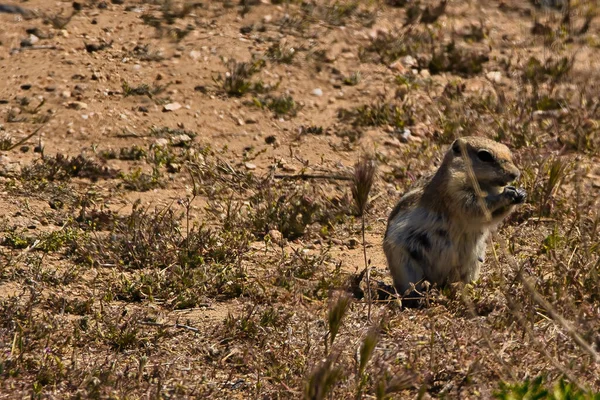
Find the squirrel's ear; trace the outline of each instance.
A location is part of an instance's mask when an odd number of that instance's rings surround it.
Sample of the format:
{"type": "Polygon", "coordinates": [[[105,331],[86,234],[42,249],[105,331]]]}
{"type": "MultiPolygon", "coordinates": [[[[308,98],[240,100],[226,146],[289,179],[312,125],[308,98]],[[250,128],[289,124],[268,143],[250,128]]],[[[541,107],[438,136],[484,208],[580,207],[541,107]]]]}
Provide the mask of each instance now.
{"type": "Polygon", "coordinates": [[[461,154],[461,150],[462,144],[460,140],[461,139],[456,139],[451,146],[454,154],[456,155],[460,155],[461,154]]]}

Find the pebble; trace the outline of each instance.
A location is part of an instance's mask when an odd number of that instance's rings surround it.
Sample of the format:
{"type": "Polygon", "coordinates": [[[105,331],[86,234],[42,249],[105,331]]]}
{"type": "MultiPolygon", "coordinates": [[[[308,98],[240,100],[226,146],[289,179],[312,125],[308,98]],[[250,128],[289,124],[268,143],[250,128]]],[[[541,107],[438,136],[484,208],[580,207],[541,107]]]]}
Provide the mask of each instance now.
{"type": "Polygon", "coordinates": [[[489,80],[496,83],[500,83],[502,78],[502,73],[499,71],[491,71],[487,73],[486,76],[489,80]]]}
{"type": "Polygon", "coordinates": [[[403,57],[401,57],[399,61],[406,67],[411,68],[416,67],[418,64],[417,60],[413,57],[409,55],[403,57]]]}
{"type": "Polygon", "coordinates": [[[70,102],[67,104],[67,108],[72,109],[79,110],[83,110],[88,108],[88,106],[86,103],[78,101],[72,101],[74,102],[70,102]]]}
{"type": "Polygon", "coordinates": [[[67,90],[66,90],[62,92],[61,93],[61,97],[66,98],[70,98],[71,96],[71,92],[67,90]]]}
{"type": "Polygon", "coordinates": [[[396,138],[392,138],[384,141],[384,145],[387,146],[396,148],[400,148],[402,145],[400,141],[396,138]]]}
{"type": "Polygon", "coordinates": [[[176,173],[180,171],[181,169],[181,165],[177,163],[168,163],[166,166],[167,171],[170,173],[176,173]]]}
{"type": "Polygon", "coordinates": [[[344,243],[348,248],[352,249],[356,248],[360,245],[360,241],[358,239],[354,238],[350,238],[346,240],[345,239],[344,243]]]}
{"type": "Polygon", "coordinates": [[[192,50],[190,53],[190,57],[195,61],[201,58],[202,57],[202,53],[201,52],[196,50],[192,50]]]}
{"type": "Polygon", "coordinates": [[[275,144],[277,141],[277,137],[274,135],[270,135],[265,138],[265,143],[268,144],[275,144]]]}
{"type": "Polygon", "coordinates": [[[174,102],[175,103],[170,103],[165,105],[163,108],[163,112],[176,111],[178,110],[182,107],[180,103],[174,102]]]}
{"type": "Polygon", "coordinates": [[[279,245],[283,244],[283,236],[281,232],[275,229],[273,229],[268,232],[269,237],[270,237],[272,242],[279,245]]]}
{"type": "Polygon", "coordinates": [[[159,138],[155,140],[154,144],[158,147],[167,147],[169,143],[168,139],[164,138],[159,138]]]}
{"type": "Polygon", "coordinates": [[[180,135],[176,135],[171,137],[170,141],[173,146],[183,146],[187,144],[192,141],[192,138],[186,134],[182,134],[180,135]]]}
{"type": "Polygon", "coordinates": [[[318,88],[316,88],[310,93],[315,96],[320,97],[324,94],[323,93],[322,89],[318,88]]]}
{"type": "Polygon", "coordinates": [[[247,162],[243,165],[245,165],[246,169],[251,170],[255,170],[257,168],[255,164],[248,162],[247,162]]]}
{"type": "Polygon", "coordinates": [[[408,129],[404,129],[400,135],[399,140],[402,142],[406,143],[412,139],[411,131],[408,129]]]}

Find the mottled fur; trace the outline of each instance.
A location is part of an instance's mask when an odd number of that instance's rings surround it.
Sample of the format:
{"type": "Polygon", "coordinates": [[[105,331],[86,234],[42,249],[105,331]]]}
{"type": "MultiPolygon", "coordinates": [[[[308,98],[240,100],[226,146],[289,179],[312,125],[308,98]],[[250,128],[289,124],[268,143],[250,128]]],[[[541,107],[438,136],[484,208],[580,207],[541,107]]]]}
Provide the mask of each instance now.
{"type": "Polygon", "coordinates": [[[423,279],[441,286],[453,282],[470,282],[477,279],[484,259],[487,238],[490,232],[514,209],[514,205],[523,202],[526,195],[523,190],[506,185],[519,177],[519,171],[512,161],[512,155],[506,146],[488,139],[476,137],[464,137],[456,140],[446,154],[441,165],[436,173],[420,182],[402,197],[390,215],[384,241],[384,250],[396,289],[402,294],[411,288],[411,283],[417,285],[423,279]]]}

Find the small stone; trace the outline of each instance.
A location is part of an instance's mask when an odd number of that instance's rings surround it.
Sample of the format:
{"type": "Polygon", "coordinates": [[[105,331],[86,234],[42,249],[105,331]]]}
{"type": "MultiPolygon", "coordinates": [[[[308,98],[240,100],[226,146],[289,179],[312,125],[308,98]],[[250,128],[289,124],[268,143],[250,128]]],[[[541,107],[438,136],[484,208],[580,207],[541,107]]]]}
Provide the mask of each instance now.
{"type": "Polygon", "coordinates": [[[486,76],[489,80],[495,83],[500,83],[502,78],[502,73],[499,71],[491,71],[487,73],[486,76]]]}
{"type": "Polygon", "coordinates": [[[279,245],[283,244],[283,236],[281,232],[275,229],[273,229],[269,231],[268,234],[272,242],[279,245]]]}
{"type": "Polygon", "coordinates": [[[245,34],[247,34],[251,33],[254,28],[253,25],[247,25],[240,28],[240,33],[245,34]]]}
{"type": "Polygon", "coordinates": [[[315,96],[320,97],[324,94],[323,93],[322,89],[318,88],[314,88],[316,89],[312,90],[311,94],[315,96]]]}
{"type": "Polygon", "coordinates": [[[391,69],[402,75],[406,74],[407,70],[407,68],[398,60],[389,65],[389,66],[391,69]]]}
{"type": "Polygon", "coordinates": [[[358,247],[360,245],[360,241],[358,239],[354,238],[350,238],[346,240],[345,239],[344,243],[349,249],[353,249],[358,247]]]}
{"type": "Polygon", "coordinates": [[[164,105],[163,110],[163,112],[177,111],[178,110],[182,107],[180,103],[174,102],[175,103],[171,103],[164,105]]]}
{"type": "Polygon", "coordinates": [[[176,173],[180,171],[181,169],[181,165],[177,163],[168,163],[166,166],[167,171],[170,173],[176,173]]]}
{"type": "Polygon", "coordinates": [[[396,138],[392,138],[384,141],[384,145],[387,146],[395,148],[400,148],[402,145],[400,141],[396,138]]]}
{"type": "Polygon", "coordinates": [[[169,143],[168,139],[164,138],[159,138],[155,140],[154,145],[158,147],[167,147],[169,143]]]}
{"type": "Polygon", "coordinates": [[[202,53],[200,51],[196,50],[193,50],[189,53],[191,58],[196,61],[202,57],[202,53]]]}
{"type": "Polygon", "coordinates": [[[399,140],[404,143],[406,143],[412,139],[413,138],[410,130],[408,129],[404,129],[400,135],[399,140]]]}
{"type": "Polygon", "coordinates": [[[51,85],[52,86],[47,86],[45,89],[46,92],[52,92],[56,91],[56,87],[51,85]]]}
{"type": "Polygon", "coordinates": [[[400,61],[405,67],[410,68],[416,67],[418,64],[417,60],[413,57],[409,55],[400,58],[400,61]]]}
{"type": "Polygon", "coordinates": [[[274,135],[270,135],[265,138],[265,143],[268,144],[275,144],[277,140],[277,137],[274,135]]]}
{"type": "Polygon", "coordinates": [[[24,84],[20,86],[22,90],[28,90],[33,86],[30,84],[24,84]]]}
{"type": "Polygon", "coordinates": [[[265,15],[263,18],[263,23],[268,23],[272,21],[272,16],[270,15],[265,15]]]}
{"type": "Polygon", "coordinates": [[[426,78],[426,79],[431,77],[430,71],[427,69],[423,69],[421,70],[420,70],[419,74],[422,78],[426,78]]]}
{"type": "Polygon", "coordinates": [[[71,92],[67,90],[61,92],[61,97],[66,98],[70,98],[71,96],[71,92]]]}
{"type": "Polygon", "coordinates": [[[257,168],[255,164],[248,162],[247,162],[243,165],[245,165],[246,169],[251,170],[255,170],[257,168]]]}
{"type": "Polygon", "coordinates": [[[188,145],[192,140],[192,139],[189,135],[185,134],[180,134],[182,135],[176,135],[171,137],[170,142],[171,140],[171,145],[180,147],[188,145]]]}
{"type": "Polygon", "coordinates": [[[72,109],[79,110],[83,110],[88,108],[88,106],[86,103],[77,101],[72,101],[74,102],[70,102],[67,104],[67,108],[72,109]]]}

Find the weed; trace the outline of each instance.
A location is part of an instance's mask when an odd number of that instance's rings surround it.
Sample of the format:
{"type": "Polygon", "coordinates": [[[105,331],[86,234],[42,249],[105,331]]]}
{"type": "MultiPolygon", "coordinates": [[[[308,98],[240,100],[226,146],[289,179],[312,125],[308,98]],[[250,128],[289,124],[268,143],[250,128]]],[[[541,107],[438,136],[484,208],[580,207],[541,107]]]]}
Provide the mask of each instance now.
{"type": "Polygon", "coordinates": [[[287,46],[281,42],[277,42],[270,46],[265,54],[266,58],[278,63],[291,64],[296,54],[296,50],[292,47],[287,46]]]}
{"type": "Polygon", "coordinates": [[[228,61],[227,66],[227,71],[224,78],[220,76],[214,81],[220,82],[223,90],[227,95],[235,97],[242,97],[244,94],[255,91],[259,91],[263,84],[253,84],[250,80],[251,77],[262,69],[265,65],[265,61],[261,59],[258,59],[251,62],[237,62],[233,60],[228,61]]]}
{"type": "Polygon", "coordinates": [[[411,124],[411,117],[399,106],[389,103],[378,102],[373,104],[360,106],[352,109],[342,109],[338,110],[338,118],[343,121],[348,121],[355,127],[373,126],[390,125],[397,128],[401,128],[411,124]]]}
{"type": "Polygon", "coordinates": [[[145,172],[140,168],[137,168],[128,173],[121,173],[119,175],[123,182],[123,188],[139,192],[143,192],[158,188],[163,187],[164,183],[162,180],[162,175],[157,167],[153,167],[151,175],[145,172]]]}
{"type": "Polygon", "coordinates": [[[279,96],[267,96],[261,99],[257,98],[254,99],[254,104],[262,108],[266,108],[273,112],[277,117],[283,116],[287,116],[294,117],[297,113],[301,106],[295,102],[293,98],[289,95],[283,95],[279,96]]]}
{"type": "Polygon", "coordinates": [[[165,58],[161,51],[153,51],[148,44],[143,45],[136,45],[131,52],[132,56],[137,58],[142,61],[161,61],[165,58]]]}
{"type": "Polygon", "coordinates": [[[21,176],[23,180],[52,181],[56,181],[67,180],[73,177],[86,178],[95,181],[101,178],[105,179],[116,178],[117,172],[109,168],[90,158],[80,155],[72,158],[59,153],[52,157],[45,157],[22,169],[21,176]]]}
{"type": "Polygon", "coordinates": [[[376,37],[372,39],[369,45],[359,50],[359,57],[362,62],[370,61],[389,65],[403,56],[414,54],[420,49],[424,40],[421,33],[410,30],[400,32],[378,33],[376,37]]]}
{"type": "Polygon", "coordinates": [[[240,229],[229,232],[218,231],[203,225],[191,225],[189,220],[182,224],[183,215],[178,215],[171,209],[150,211],[137,203],[128,217],[116,221],[110,237],[97,236],[90,242],[78,248],[77,252],[82,259],[108,264],[118,265],[129,271],[141,271],[132,277],[122,276],[120,288],[107,294],[128,301],[139,301],[146,298],[167,301],[172,308],[188,308],[202,302],[203,296],[240,296],[244,290],[244,273],[239,267],[240,258],[247,245],[248,233],[240,229]]]}
{"type": "Polygon", "coordinates": [[[371,315],[371,304],[372,300],[371,295],[370,272],[369,263],[367,260],[365,232],[365,215],[367,207],[369,195],[375,178],[376,170],[375,161],[370,157],[364,156],[354,165],[354,172],[352,189],[352,193],[358,214],[361,218],[361,224],[362,240],[364,260],[364,265],[366,272],[366,280],[368,287],[368,318],[370,321],[371,315]]]}
{"type": "Polygon", "coordinates": [[[433,74],[438,74],[442,72],[452,72],[464,76],[471,76],[480,73],[483,69],[483,64],[489,61],[489,57],[487,53],[475,52],[459,47],[453,42],[439,47],[433,51],[433,55],[428,65],[429,71],[433,74]]]}
{"type": "Polygon", "coordinates": [[[337,383],[343,379],[343,369],[335,365],[336,357],[332,355],[319,365],[311,374],[307,383],[306,384],[304,394],[304,399],[309,400],[322,400],[326,399],[337,383]]]}
{"type": "Polygon", "coordinates": [[[146,158],[147,153],[144,149],[136,145],[132,145],[134,146],[120,148],[118,152],[114,150],[106,150],[99,152],[99,156],[103,159],[108,160],[115,159],[131,161],[136,160],[141,160],[146,158]]]}
{"type": "Polygon", "coordinates": [[[499,390],[494,393],[494,397],[501,400],[520,399],[543,399],[554,400],[563,399],[567,400],[586,399],[594,399],[598,397],[600,393],[595,393],[584,391],[567,382],[563,379],[558,380],[551,390],[544,386],[544,376],[539,376],[531,380],[527,379],[521,383],[509,384],[501,381],[499,390]]]}
{"type": "Polygon", "coordinates": [[[524,82],[532,84],[537,89],[541,83],[549,81],[554,85],[564,79],[572,69],[574,61],[574,57],[572,58],[564,57],[557,59],[551,57],[542,62],[538,58],[531,56],[523,68],[522,78],[524,82]]]}
{"type": "Polygon", "coordinates": [[[321,126],[312,125],[308,126],[301,126],[299,129],[300,134],[303,135],[307,135],[311,134],[318,135],[322,135],[324,132],[324,128],[321,126]]]}
{"type": "Polygon", "coordinates": [[[343,78],[343,81],[344,85],[351,86],[355,86],[359,84],[361,80],[361,76],[360,72],[355,72],[348,76],[343,78]]]}
{"type": "Polygon", "coordinates": [[[123,80],[122,85],[123,94],[125,97],[132,96],[147,96],[152,99],[155,96],[165,91],[167,87],[166,85],[156,85],[150,86],[146,84],[142,84],[138,86],[134,87],[130,86],[128,82],[124,81],[123,80]]]}
{"type": "Polygon", "coordinates": [[[150,129],[150,136],[161,138],[165,138],[180,137],[183,135],[187,136],[192,139],[196,137],[197,133],[193,131],[180,128],[161,127],[153,126],[150,129]]]}

